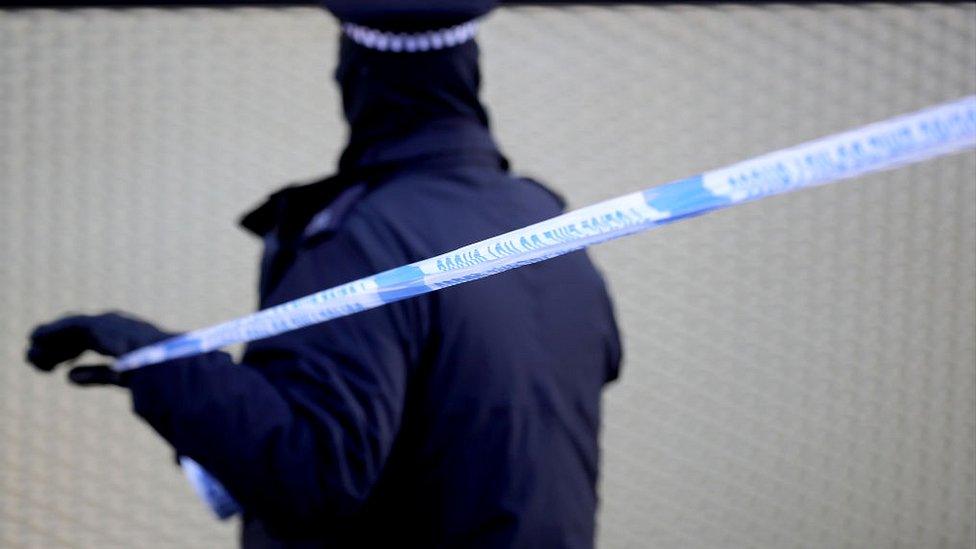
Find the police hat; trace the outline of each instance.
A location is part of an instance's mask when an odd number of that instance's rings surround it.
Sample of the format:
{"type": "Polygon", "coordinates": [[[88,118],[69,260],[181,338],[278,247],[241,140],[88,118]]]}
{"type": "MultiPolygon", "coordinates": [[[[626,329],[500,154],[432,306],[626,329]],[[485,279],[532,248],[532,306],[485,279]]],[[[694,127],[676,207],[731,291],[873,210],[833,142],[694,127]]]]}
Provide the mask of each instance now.
{"type": "Polygon", "coordinates": [[[345,0],[323,0],[322,5],[336,16],[340,21],[383,31],[412,33],[451,27],[472,20],[488,13],[497,4],[496,0],[345,0]]]}

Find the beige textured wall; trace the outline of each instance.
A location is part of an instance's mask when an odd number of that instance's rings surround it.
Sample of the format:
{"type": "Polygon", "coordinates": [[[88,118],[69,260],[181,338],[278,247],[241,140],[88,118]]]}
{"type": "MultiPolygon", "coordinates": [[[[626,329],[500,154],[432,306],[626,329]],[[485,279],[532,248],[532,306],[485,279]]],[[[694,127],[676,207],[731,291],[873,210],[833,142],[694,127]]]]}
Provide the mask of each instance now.
{"type": "MultiPolygon", "coordinates": [[[[748,205],[602,246],[593,252],[614,290],[626,343],[624,378],[606,394],[600,547],[973,547],[976,506],[976,155],[967,154],[748,205]]],[[[236,528],[212,520],[172,465],[169,449],[131,415],[121,390],[69,388],[61,376],[35,375],[22,361],[26,333],[33,324],[68,310],[127,309],[185,330],[251,311],[258,244],[233,227],[236,216],[280,184],[328,173],[344,135],[331,82],[337,26],[317,10],[0,11],[0,547],[231,547],[236,528]]],[[[547,180],[576,207],[843,129],[976,92],[976,6],[909,6],[525,8],[498,11],[482,30],[487,92],[500,139],[519,170],[547,180]]]]}

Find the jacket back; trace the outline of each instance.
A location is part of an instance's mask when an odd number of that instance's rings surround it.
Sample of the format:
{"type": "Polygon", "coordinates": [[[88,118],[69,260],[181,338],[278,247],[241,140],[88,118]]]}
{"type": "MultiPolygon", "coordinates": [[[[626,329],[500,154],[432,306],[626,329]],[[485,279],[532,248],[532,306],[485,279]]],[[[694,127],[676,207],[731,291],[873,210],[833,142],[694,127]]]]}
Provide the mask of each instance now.
{"type": "MultiPolygon", "coordinates": [[[[335,447],[309,452],[309,459],[350,461],[323,474],[334,475],[325,485],[350,495],[315,527],[301,534],[309,545],[407,545],[425,547],[589,547],[593,544],[601,389],[617,375],[621,349],[605,283],[583,251],[418,297],[250,345],[243,363],[254,366],[315,421],[339,425],[322,433],[332,445],[356,449],[335,458],[335,447]],[[326,358],[300,363],[288,359],[297,356],[326,358]],[[332,384],[325,389],[308,384],[332,384]]],[[[264,234],[268,245],[263,265],[261,307],[272,306],[329,286],[441,253],[560,214],[562,200],[538,183],[509,175],[504,160],[491,148],[467,147],[464,154],[446,153],[409,162],[375,176],[348,182],[320,209],[309,206],[315,185],[284,193],[273,208],[280,221],[264,234]]],[[[244,546],[275,546],[273,539],[297,539],[294,533],[251,515],[244,530],[244,546]]],[[[427,134],[440,139],[456,130],[456,139],[476,139],[477,128],[439,128],[427,134]]]]}

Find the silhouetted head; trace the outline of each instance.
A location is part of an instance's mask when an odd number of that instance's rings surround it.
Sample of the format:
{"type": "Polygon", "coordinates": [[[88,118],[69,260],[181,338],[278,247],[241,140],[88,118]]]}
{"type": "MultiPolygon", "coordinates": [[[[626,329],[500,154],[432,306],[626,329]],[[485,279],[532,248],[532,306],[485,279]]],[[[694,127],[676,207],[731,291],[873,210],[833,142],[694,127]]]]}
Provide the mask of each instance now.
{"type": "Polygon", "coordinates": [[[480,84],[479,51],[474,39],[478,18],[492,9],[495,1],[423,2],[412,0],[389,2],[352,0],[340,2],[323,2],[339,19],[343,30],[340,48],[340,56],[335,76],[342,93],[343,110],[350,127],[350,139],[343,158],[352,158],[375,142],[404,136],[431,122],[446,119],[467,119],[488,126],[487,112],[478,99],[480,84]]]}

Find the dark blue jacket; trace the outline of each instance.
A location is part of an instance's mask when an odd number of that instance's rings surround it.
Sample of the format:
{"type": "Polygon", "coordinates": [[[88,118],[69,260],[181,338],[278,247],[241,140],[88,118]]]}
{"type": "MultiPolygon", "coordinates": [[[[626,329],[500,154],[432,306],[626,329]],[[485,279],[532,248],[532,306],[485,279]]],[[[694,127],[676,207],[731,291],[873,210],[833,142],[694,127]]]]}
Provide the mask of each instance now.
{"type": "MultiPolygon", "coordinates": [[[[244,547],[591,547],[594,539],[601,389],[617,375],[621,349],[605,284],[583,251],[569,255],[250,344],[240,365],[221,352],[140,370],[131,379],[135,409],[183,454],[194,458],[222,482],[245,509],[244,547]]],[[[259,304],[264,308],[348,281],[425,258],[560,214],[562,201],[538,183],[511,176],[488,131],[486,117],[476,110],[433,115],[390,131],[369,131],[369,139],[356,143],[356,124],[338,175],[310,185],[286,188],[244,219],[244,225],[265,239],[259,304]]],[[[437,55],[477,57],[472,43],[437,55]]],[[[435,56],[410,62],[442,64],[435,56]]]]}

